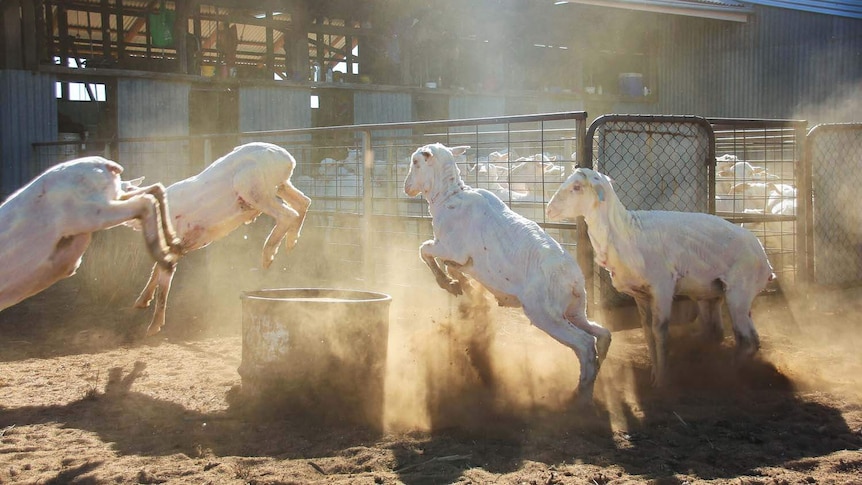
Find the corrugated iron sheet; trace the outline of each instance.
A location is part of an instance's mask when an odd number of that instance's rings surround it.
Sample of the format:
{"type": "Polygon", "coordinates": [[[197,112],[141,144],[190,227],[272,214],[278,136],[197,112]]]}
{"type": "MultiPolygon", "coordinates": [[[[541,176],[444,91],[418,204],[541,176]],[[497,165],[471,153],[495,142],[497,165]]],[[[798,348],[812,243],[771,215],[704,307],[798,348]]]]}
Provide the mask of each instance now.
{"type": "Polygon", "coordinates": [[[189,94],[191,86],[186,82],[170,82],[160,80],[119,78],[117,85],[117,109],[119,138],[128,138],[163,136],[183,136],[189,134],[189,94]]]}
{"type": "Polygon", "coordinates": [[[412,97],[409,93],[362,91],[355,91],[354,98],[354,124],[401,122],[412,121],[412,97]]]}
{"type": "Polygon", "coordinates": [[[310,90],[306,88],[266,87],[252,86],[241,88],[239,93],[240,131],[255,131],[306,128],[311,126],[310,90]]]}
{"type": "Polygon", "coordinates": [[[32,143],[57,141],[57,107],[55,93],[55,79],[53,75],[39,74],[28,71],[0,70],[0,148],[0,198],[4,199],[9,195],[32,179],[30,164],[33,152],[32,143]]]}
{"type": "Polygon", "coordinates": [[[671,17],[657,18],[664,26],[656,30],[659,36],[659,46],[657,60],[658,113],[695,114],[719,117],[792,118],[799,116],[799,110],[825,101],[844,85],[857,82],[862,76],[862,24],[856,20],[824,16],[813,16],[804,12],[774,8],[758,7],[751,22],[747,24],[735,24],[711,20],[671,17]]]}
{"type": "Polygon", "coordinates": [[[124,179],[145,175],[149,181],[159,181],[168,184],[186,177],[194,171],[189,156],[189,143],[188,139],[176,140],[158,139],[154,137],[187,136],[189,132],[189,100],[190,84],[149,79],[119,79],[117,83],[117,108],[119,139],[146,139],[133,141],[125,140],[120,143],[118,161],[125,167],[124,179]]]}

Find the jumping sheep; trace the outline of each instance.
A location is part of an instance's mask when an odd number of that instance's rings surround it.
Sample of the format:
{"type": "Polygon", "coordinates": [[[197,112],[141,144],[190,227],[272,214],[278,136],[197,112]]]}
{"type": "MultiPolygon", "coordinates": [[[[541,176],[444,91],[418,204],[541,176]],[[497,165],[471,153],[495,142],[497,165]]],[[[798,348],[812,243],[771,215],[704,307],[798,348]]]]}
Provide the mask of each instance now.
{"type": "Polygon", "coordinates": [[[759,338],[751,318],[751,306],[756,295],[775,277],[762,245],[751,232],[710,214],[666,211],[628,211],[619,200],[608,176],[589,169],[577,168],[550,199],[546,209],[548,220],[555,221],[583,216],[586,222],[596,262],[610,273],[614,288],[635,298],[651,359],[653,381],[658,387],[667,384],[668,326],[673,296],[682,295],[697,301],[704,336],[720,341],[722,337],[720,302],[725,299],[732,323],[738,357],[749,357],[759,350],[759,338]]]}
{"type": "MultiPolygon", "coordinates": [[[[269,268],[283,239],[289,251],[296,245],[311,200],[293,185],[290,179],[296,164],[294,157],[285,149],[269,143],[249,143],[236,147],[233,151],[217,160],[199,174],[173,184],[166,188],[166,197],[172,208],[173,223],[180,241],[180,255],[203,247],[227,235],[244,223],[252,223],[262,212],[275,219],[275,225],[264,243],[262,267],[269,268]]],[[[148,282],[135,303],[136,308],[148,308],[153,297],[157,297],[154,313],[146,335],[157,334],[164,324],[167,299],[175,268],[155,265],[148,282]]]]}
{"type": "Polygon", "coordinates": [[[159,184],[137,188],[136,182],[122,181],[120,175],[124,169],[117,163],[95,155],[68,161],[54,166],[14,193],[0,205],[0,266],[2,273],[0,280],[0,311],[44,290],[60,280],[74,275],[91,240],[93,232],[137,220],[142,228],[148,251],[160,269],[171,272],[178,256],[175,252],[178,242],[171,224],[163,186],[159,184]]]}
{"type": "Polygon", "coordinates": [[[434,237],[420,246],[420,256],[433,273],[439,286],[456,296],[471,288],[468,276],[479,283],[494,295],[501,306],[522,307],[531,323],[574,351],[580,363],[578,398],[582,403],[592,402],[593,389],[598,370],[610,347],[611,335],[608,330],[587,319],[585,283],[584,277],[575,259],[534,222],[513,212],[497,197],[487,190],[471,188],[463,183],[455,158],[470,148],[462,146],[450,148],[438,143],[421,147],[412,154],[410,169],[404,184],[404,192],[412,197],[422,194],[429,204],[434,237]]]}

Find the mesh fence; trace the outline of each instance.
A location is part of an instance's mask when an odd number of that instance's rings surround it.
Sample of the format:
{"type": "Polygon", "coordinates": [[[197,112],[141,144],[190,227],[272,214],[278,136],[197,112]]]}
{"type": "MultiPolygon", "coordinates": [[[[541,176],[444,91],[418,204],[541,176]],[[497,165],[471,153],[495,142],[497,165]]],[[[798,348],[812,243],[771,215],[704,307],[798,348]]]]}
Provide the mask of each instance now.
{"type": "Polygon", "coordinates": [[[862,280],[862,206],[859,201],[857,173],[862,155],[862,123],[850,124],[820,124],[811,129],[807,137],[808,159],[810,164],[813,199],[812,209],[813,279],[818,284],[843,286],[858,285],[862,280]]]}
{"type": "Polygon", "coordinates": [[[111,158],[112,156],[110,151],[111,147],[110,143],[105,141],[91,140],[86,141],[78,140],[67,140],[65,141],[34,143],[32,156],[29,168],[29,179],[33,179],[46,170],[59,163],[81,157],[96,155],[111,158]]]}
{"type": "MultiPolygon", "coordinates": [[[[702,118],[666,116],[638,116],[612,115],[598,118],[590,127],[587,136],[592,142],[587,165],[607,175],[612,179],[621,202],[630,210],[663,210],[705,212],[709,211],[711,161],[714,157],[714,141],[711,126],[702,118]]],[[[613,287],[607,271],[595,265],[593,277],[593,300],[605,308],[632,303],[631,298],[617,292],[613,287]]]]}
{"type": "MultiPolygon", "coordinates": [[[[462,179],[469,185],[493,191],[515,211],[535,221],[578,258],[591,282],[592,301],[606,307],[628,304],[629,300],[614,291],[605,271],[594,270],[588,244],[578,244],[580,233],[575,223],[548,223],[543,212],[547,201],[574,166],[592,166],[614,178],[621,201],[630,209],[712,212],[753,230],[761,239],[782,282],[795,277],[803,249],[814,245],[817,282],[836,284],[856,283],[860,276],[860,215],[853,204],[852,164],[860,159],[859,125],[817,128],[808,135],[811,155],[804,157],[804,121],[705,119],[699,117],[606,115],[587,129],[584,112],[539,115],[243,133],[234,135],[115,140],[109,144],[73,142],[78,155],[109,154],[126,167],[125,179],[145,175],[148,182],[172,183],[197,173],[237,144],[261,140],[286,147],[298,161],[292,182],[313,200],[299,244],[289,256],[281,255],[267,272],[260,269],[261,248],[273,222],[263,214],[255,224],[244,225],[217,243],[189,255],[173,284],[177,300],[185,293],[210,312],[214,304],[204,296],[217,288],[237,298],[242,291],[270,288],[307,286],[352,287],[383,291],[435,288],[437,284],[418,256],[418,245],[433,236],[426,200],[408,197],[402,190],[410,156],[419,146],[434,142],[471,147],[459,162],[462,179]],[[809,193],[799,183],[800,163],[810,157],[815,209],[812,243],[804,239],[805,204],[785,215],[767,212],[768,197],[741,191],[748,184],[784,185],[809,193]]],[[[111,256],[111,274],[138,274],[149,262],[137,234],[119,231],[98,237],[80,270],[78,281],[108,279],[104,264],[88,265],[87,260],[101,261],[98,250],[111,256]],[[116,258],[117,253],[135,257],[116,258]]],[[[34,144],[34,176],[62,158],[63,143],[34,144]]],[[[114,285],[124,304],[132,297],[114,285]]],[[[791,198],[781,193],[777,202],[791,204],[791,198]]]]}
{"type": "MultiPolygon", "coordinates": [[[[218,315],[220,320],[239,321],[239,298],[243,291],[289,287],[332,287],[370,289],[393,294],[436,287],[433,277],[419,257],[419,244],[433,236],[427,201],[405,195],[403,188],[411,154],[420,146],[434,142],[471,147],[458,165],[467,184],[492,190],[518,212],[548,227],[549,233],[574,253],[577,247],[575,224],[545,224],[544,206],[573,163],[585,130],[585,113],[578,112],[498,118],[341,127],[185,137],[123,139],[113,141],[104,154],[124,165],[124,179],[146,176],[146,183],[160,182],[167,185],[196,174],[237,144],[261,140],[285,147],[298,162],[291,181],[313,201],[297,246],[288,254],[279,254],[268,271],[261,268],[262,245],[274,223],[265,213],[252,224],[243,225],[215,243],[183,257],[172,285],[169,314],[183,313],[184,326],[205,325],[208,316],[218,315]]],[[[76,277],[52,290],[71,291],[79,305],[129,308],[147,278],[150,261],[139,234],[127,228],[101,232],[87,253],[76,277]]],[[[40,165],[32,167],[36,173],[58,161],[47,145],[36,148],[40,165]]],[[[138,312],[138,319],[124,319],[124,325],[145,325],[152,312],[138,312]]]]}

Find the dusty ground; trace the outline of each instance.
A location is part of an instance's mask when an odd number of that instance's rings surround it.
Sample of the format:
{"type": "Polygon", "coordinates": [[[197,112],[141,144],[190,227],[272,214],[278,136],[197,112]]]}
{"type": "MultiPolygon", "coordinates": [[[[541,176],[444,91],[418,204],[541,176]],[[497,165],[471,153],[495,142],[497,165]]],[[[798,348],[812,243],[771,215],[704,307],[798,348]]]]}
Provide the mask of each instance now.
{"type": "MultiPolygon", "coordinates": [[[[790,308],[781,297],[761,297],[754,312],[764,342],[759,360],[739,369],[731,367],[731,338],[719,349],[704,348],[688,337],[692,328],[675,327],[672,360],[674,386],[662,394],[649,387],[649,369],[641,331],[616,331],[610,353],[597,381],[595,410],[577,410],[570,400],[578,369],[574,355],[528,325],[520,313],[494,308],[490,326],[459,318],[445,303],[434,310],[402,309],[393,301],[383,431],[317,416],[314,409],[279,409],[275,406],[252,406],[243,396],[239,373],[242,347],[238,323],[211,332],[167,333],[146,341],[100,325],[108,310],[82,312],[38,298],[3,312],[0,317],[0,483],[431,483],[619,484],[624,483],[862,483],[862,292],[836,292],[827,297],[809,297],[790,308]]],[[[184,325],[174,317],[168,327],[184,325]]]]}

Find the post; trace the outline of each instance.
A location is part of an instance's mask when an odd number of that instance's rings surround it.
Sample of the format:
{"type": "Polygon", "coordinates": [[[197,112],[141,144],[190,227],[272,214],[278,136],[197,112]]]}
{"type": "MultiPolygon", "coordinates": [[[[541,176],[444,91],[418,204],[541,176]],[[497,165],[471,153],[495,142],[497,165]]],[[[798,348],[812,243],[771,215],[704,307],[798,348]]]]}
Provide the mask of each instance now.
{"type": "Polygon", "coordinates": [[[367,284],[375,281],[372,244],[373,240],[373,225],[372,176],[374,161],[374,154],[372,146],[372,138],[370,130],[362,130],[363,161],[363,181],[362,185],[363,189],[362,198],[363,202],[362,221],[362,244],[363,278],[367,284]]]}

